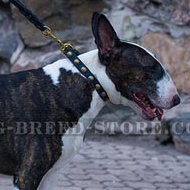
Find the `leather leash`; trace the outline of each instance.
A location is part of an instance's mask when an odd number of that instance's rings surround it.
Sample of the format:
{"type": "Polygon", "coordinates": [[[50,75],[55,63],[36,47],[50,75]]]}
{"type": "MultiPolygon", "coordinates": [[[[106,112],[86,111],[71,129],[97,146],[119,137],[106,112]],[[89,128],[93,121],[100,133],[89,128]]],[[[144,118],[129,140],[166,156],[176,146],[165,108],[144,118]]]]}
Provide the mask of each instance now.
{"type": "Polygon", "coordinates": [[[100,83],[97,79],[85,65],[79,58],[78,55],[80,54],[76,49],[75,47],[68,43],[65,43],[61,40],[56,37],[56,35],[54,35],[50,27],[46,26],[40,19],[27,8],[21,0],[8,0],[15,6],[16,6],[21,13],[22,14],[33,24],[34,24],[36,28],[40,29],[43,35],[51,37],[53,40],[59,44],[61,49],[61,53],[65,55],[73,64],[83,76],[90,80],[93,84],[94,85],[97,92],[101,98],[105,101],[109,100],[109,98],[106,92],[100,83]]]}

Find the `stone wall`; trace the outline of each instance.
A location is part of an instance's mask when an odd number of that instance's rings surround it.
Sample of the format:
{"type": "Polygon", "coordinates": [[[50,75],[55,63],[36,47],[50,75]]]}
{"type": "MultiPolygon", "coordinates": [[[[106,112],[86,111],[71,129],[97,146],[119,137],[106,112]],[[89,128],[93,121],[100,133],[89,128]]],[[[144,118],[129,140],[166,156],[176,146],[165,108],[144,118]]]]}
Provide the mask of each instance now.
{"type": "MultiPolygon", "coordinates": [[[[112,0],[74,0],[70,1],[64,0],[46,0],[42,1],[34,0],[24,0],[22,1],[47,24],[52,28],[59,37],[65,41],[68,41],[77,46],[82,53],[95,48],[92,37],[90,23],[92,12],[97,11],[105,13],[111,21],[122,39],[136,42],[143,45],[151,51],[162,61],[174,80],[178,88],[184,92],[190,92],[190,83],[186,82],[190,80],[190,8],[190,0],[120,0],[116,1],[112,0]]],[[[43,66],[60,58],[61,57],[58,46],[47,38],[42,36],[40,32],[33,26],[17,11],[15,7],[9,5],[6,0],[0,0],[0,62],[0,73],[15,72],[21,70],[37,68],[43,66]]]]}
{"type": "MultiPolygon", "coordinates": [[[[81,52],[85,52],[95,48],[90,25],[91,16],[94,11],[102,12],[108,16],[121,39],[138,43],[144,46],[154,53],[157,58],[161,60],[173,79],[179,90],[190,93],[190,13],[190,0],[116,0],[118,1],[110,0],[46,0],[42,1],[34,0],[23,0],[25,4],[47,24],[53,29],[57,36],[65,41],[70,42],[76,46],[81,52]]],[[[19,13],[15,7],[9,5],[8,0],[0,0],[0,73],[16,72],[22,70],[31,69],[41,67],[58,59],[63,58],[61,54],[58,46],[48,38],[45,37],[19,13]]],[[[189,104],[184,97],[181,106],[167,112],[162,125],[166,127],[169,135],[163,134],[157,137],[163,143],[173,139],[176,148],[190,154],[189,137],[185,132],[177,136],[172,133],[172,124],[171,117],[178,121],[185,117],[185,122],[189,115],[188,108],[189,104]]],[[[104,108],[94,122],[99,121],[117,121],[119,124],[125,121],[133,122],[142,120],[131,109],[109,104],[108,106],[104,108]]],[[[108,126],[105,131],[110,134],[121,133],[120,129],[115,127],[113,132],[112,127],[108,126]]],[[[144,131],[132,131],[132,133],[144,133],[144,131]]],[[[101,130],[97,126],[96,130],[101,130]]]]}

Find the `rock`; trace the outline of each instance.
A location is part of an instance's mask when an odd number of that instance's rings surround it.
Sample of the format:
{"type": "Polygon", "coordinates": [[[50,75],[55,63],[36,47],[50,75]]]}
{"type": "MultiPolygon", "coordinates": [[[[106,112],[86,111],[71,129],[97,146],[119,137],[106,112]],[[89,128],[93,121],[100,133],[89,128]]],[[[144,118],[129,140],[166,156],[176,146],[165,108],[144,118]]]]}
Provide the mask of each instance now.
{"type": "MultiPolygon", "coordinates": [[[[92,13],[95,11],[102,12],[103,9],[107,7],[107,6],[103,1],[97,0],[85,0],[81,1],[80,6],[74,6],[70,7],[70,13],[72,20],[72,22],[76,25],[88,26],[89,29],[91,29],[91,21],[92,13]]],[[[70,1],[66,1],[70,4],[70,1]]]]}
{"type": "Polygon", "coordinates": [[[0,74],[6,74],[10,73],[10,64],[9,64],[3,60],[1,58],[0,60],[0,74]]]}
{"type": "Polygon", "coordinates": [[[190,7],[188,6],[190,2],[190,0],[179,0],[181,1],[175,0],[171,0],[173,1],[167,0],[127,0],[123,1],[126,5],[132,8],[141,13],[149,15],[151,17],[155,18],[164,22],[168,22],[172,23],[176,25],[184,26],[185,25],[189,25],[190,21],[190,7]]]}
{"type": "Polygon", "coordinates": [[[185,82],[190,80],[190,43],[189,45],[190,36],[185,36],[180,39],[175,39],[166,34],[162,34],[149,31],[144,36],[142,40],[142,45],[154,53],[158,59],[162,62],[174,81],[174,82],[179,90],[180,89],[184,92],[189,92],[190,94],[190,83],[185,82]]]}
{"type": "Polygon", "coordinates": [[[0,0],[0,3],[2,1],[4,3],[8,3],[10,1],[8,0],[0,0]]]}
{"type": "MultiPolygon", "coordinates": [[[[190,92],[190,84],[185,83],[190,79],[190,46],[188,42],[190,38],[190,28],[188,27],[189,7],[184,5],[190,0],[184,0],[180,1],[174,0],[171,2],[163,0],[133,0],[122,0],[118,1],[104,0],[78,0],[71,1],[61,0],[56,0],[52,1],[48,0],[43,1],[31,0],[24,0],[27,6],[47,24],[54,30],[56,35],[60,38],[75,45],[79,45],[83,52],[87,51],[96,47],[93,42],[90,22],[92,13],[95,6],[97,11],[104,11],[112,22],[119,36],[124,40],[136,42],[143,45],[155,54],[163,63],[166,68],[169,72],[178,88],[184,92],[190,92]],[[41,7],[47,7],[44,9],[41,7]],[[113,7],[110,10],[109,7],[113,7]]],[[[13,13],[13,17],[16,21],[16,25],[26,45],[30,48],[39,48],[50,44],[51,39],[42,36],[40,31],[39,31],[34,27],[14,8],[12,8],[13,13]]],[[[23,65],[20,58],[19,64],[23,65]]]]}
{"type": "MultiPolygon", "coordinates": [[[[155,18],[151,11],[152,9],[147,8],[147,10],[142,9],[142,5],[149,7],[156,3],[157,4],[166,7],[165,2],[160,0],[151,1],[147,0],[139,4],[140,0],[130,1],[132,0],[121,0],[120,3],[113,3],[112,7],[114,7],[110,12],[109,9],[107,14],[118,34],[122,40],[135,42],[144,46],[150,51],[152,51],[164,65],[169,72],[174,81],[178,88],[184,92],[190,93],[190,84],[185,83],[190,79],[190,47],[189,43],[190,35],[190,29],[184,22],[184,26],[182,27],[174,22],[167,22],[167,18],[163,16],[164,21],[158,18],[155,18]],[[123,6],[120,5],[123,4],[123,6]]],[[[165,9],[158,9],[163,15],[167,14],[165,9]]]]}
{"type": "Polygon", "coordinates": [[[17,45],[18,45],[17,40],[14,39],[18,36],[14,33],[12,33],[8,34],[4,33],[6,35],[2,38],[0,38],[0,57],[5,60],[8,61],[10,61],[10,58],[15,51],[16,51],[17,45]],[[7,40],[8,39],[10,40],[7,40]]]}
{"type": "MultiPolygon", "coordinates": [[[[82,36],[82,39],[90,37],[89,33],[90,31],[90,25],[91,15],[93,11],[95,5],[97,11],[101,11],[106,6],[103,2],[98,0],[94,1],[82,0],[78,1],[54,0],[55,1],[47,0],[43,1],[33,0],[23,0],[27,7],[33,11],[45,24],[51,27],[55,34],[65,41],[69,41],[70,39],[75,40],[81,40],[80,36],[82,36]],[[80,30],[80,26],[87,26],[88,30],[81,31],[79,37],[77,32],[73,35],[72,29],[75,31],[80,30]]],[[[39,47],[44,46],[50,43],[51,39],[43,36],[37,29],[22,16],[14,6],[12,6],[12,10],[14,19],[15,19],[17,28],[23,39],[26,45],[30,47],[39,47]]]]}
{"type": "Polygon", "coordinates": [[[184,114],[179,117],[179,116],[174,120],[170,122],[171,127],[172,125],[171,132],[173,138],[174,144],[176,149],[180,151],[190,155],[190,117],[189,119],[190,112],[188,113],[184,114]]]}
{"type": "Polygon", "coordinates": [[[58,59],[62,59],[63,57],[58,49],[57,51],[53,50],[55,51],[52,50],[56,48],[54,48],[50,46],[51,47],[47,47],[36,49],[32,49],[28,48],[24,50],[24,51],[19,58],[13,65],[11,68],[11,72],[15,72],[32,69],[36,69],[40,67],[42,67],[46,65],[54,62],[58,60],[58,59]]]}
{"type": "Polygon", "coordinates": [[[84,0],[74,0],[70,1],[66,1],[66,3],[68,7],[68,8],[72,8],[71,7],[80,5],[86,1],[84,0]]]}
{"type": "MultiPolygon", "coordinates": [[[[58,38],[62,39],[67,42],[71,42],[73,44],[77,43],[82,51],[83,52],[87,51],[91,45],[88,42],[92,35],[90,22],[93,10],[95,5],[97,11],[101,11],[107,5],[100,0],[89,1],[89,0],[72,1],[58,0],[51,1],[49,0],[42,1],[32,0],[24,0],[24,2],[28,8],[29,8],[46,24],[51,27],[58,38]],[[42,9],[43,6],[46,9],[42,9]]],[[[14,72],[21,70],[37,68],[44,65],[45,60],[47,52],[43,51],[43,47],[51,45],[52,39],[45,37],[29,22],[22,16],[14,6],[11,6],[12,8],[13,17],[16,23],[16,27],[21,35],[22,39],[23,39],[25,44],[28,48],[23,53],[13,66],[12,65],[11,71],[14,72]],[[39,60],[36,59],[37,56],[39,60]]],[[[56,49],[45,48],[49,50],[49,54],[53,55],[56,49]]],[[[59,47],[53,46],[57,49],[59,47]]]]}
{"type": "Polygon", "coordinates": [[[137,34],[135,30],[136,27],[134,23],[131,22],[133,22],[134,14],[131,10],[125,7],[124,9],[115,10],[113,11],[109,14],[109,18],[114,27],[117,32],[119,37],[123,40],[128,41],[135,41],[137,37],[137,34]]]}
{"type": "Polygon", "coordinates": [[[162,129],[162,134],[157,135],[157,139],[162,143],[166,143],[172,140],[177,150],[179,150],[187,154],[190,154],[190,95],[186,94],[183,94],[182,97],[182,103],[178,106],[177,107],[167,111],[164,116],[164,118],[162,122],[163,130],[162,129]]]}
{"type": "MultiPolygon", "coordinates": [[[[90,23],[92,12],[96,11],[105,13],[111,21],[118,34],[121,39],[138,43],[144,46],[154,53],[162,62],[174,80],[178,88],[184,92],[190,92],[190,84],[186,82],[190,80],[190,30],[189,26],[190,22],[190,9],[189,4],[190,0],[175,0],[171,1],[167,0],[121,0],[117,1],[109,0],[74,0],[70,1],[64,0],[46,0],[42,1],[34,0],[23,0],[27,7],[33,10],[34,13],[41,18],[43,22],[50,26],[59,38],[71,43],[78,47],[84,52],[96,48],[92,35],[90,23]]],[[[11,6],[14,22],[11,18],[11,14],[9,6],[1,1],[0,14],[0,59],[1,63],[0,68],[1,73],[8,71],[10,67],[9,62],[12,62],[11,71],[15,72],[23,70],[38,68],[62,58],[58,47],[51,39],[42,36],[41,32],[39,31],[20,14],[15,7],[11,6]],[[16,28],[13,26],[15,21],[16,28]],[[18,31],[21,37],[18,36],[18,31]]],[[[102,129],[102,125],[98,125],[97,122],[105,122],[103,132],[110,134],[116,134],[121,133],[121,125],[126,122],[134,127],[131,131],[128,131],[130,126],[125,125],[122,130],[131,134],[144,134],[147,132],[144,128],[140,128],[136,126],[139,122],[143,125],[143,121],[136,114],[132,109],[119,106],[114,106],[109,103],[102,111],[93,124],[100,133],[102,129]]],[[[178,120],[182,119],[187,122],[189,111],[189,105],[183,102],[180,106],[171,110],[166,112],[165,118],[162,124],[162,134],[159,138],[164,143],[172,139],[175,143],[176,148],[180,149],[187,152],[189,144],[187,131],[178,136],[173,133],[171,125],[176,122],[175,118],[178,120]]]]}
{"type": "Polygon", "coordinates": [[[0,37],[1,35],[0,42],[0,51],[1,69],[0,73],[7,73],[9,68],[8,64],[12,63],[16,60],[24,48],[23,42],[22,41],[19,36],[17,32],[14,28],[14,23],[11,17],[9,5],[1,5],[0,10],[0,37]],[[7,66],[5,66],[6,64],[7,64],[7,66]]]}
{"type": "Polygon", "coordinates": [[[5,38],[0,38],[0,57],[8,62],[12,63],[16,62],[15,61],[18,57],[24,48],[23,42],[22,42],[20,38],[16,32],[13,32],[9,34],[5,34],[7,35],[3,37],[5,38]],[[10,40],[7,40],[8,39],[10,40]]]}
{"type": "MultiPolygon", "coordinates": [[[[58,31],[66,29],[68,25],[68,20],[65,15],[67,15],[67,12],[63,13],[64,9],[64,7],[62,8],[57,0],[52,1],[50,0],[41,1],[35,0],[24,0],[25,5],[31,10],[46,24],[50,26],[54,31],[58,31]]],[[[12,6],[13,18],[15,19],[16,25],[16,26],[24,41],[27,46],[32,47],[40,47],[46,45],[50,42],[49,38],[43,36],[39,30],[37,29],[25,18],[23,16],[17,9],[16,7],[12,6]]]]}
{"type": "Polygon", "coordinates": [[[160,123],[161,128],[160,132],[157,134],[156,135],[156,140],[158,140],[162,145],[166,145],[170,143],[174,143],[173,142],[172,136],[170,132],[170,127],[168,123],[168,120],[163,120],[161,124],[160,123]]]}

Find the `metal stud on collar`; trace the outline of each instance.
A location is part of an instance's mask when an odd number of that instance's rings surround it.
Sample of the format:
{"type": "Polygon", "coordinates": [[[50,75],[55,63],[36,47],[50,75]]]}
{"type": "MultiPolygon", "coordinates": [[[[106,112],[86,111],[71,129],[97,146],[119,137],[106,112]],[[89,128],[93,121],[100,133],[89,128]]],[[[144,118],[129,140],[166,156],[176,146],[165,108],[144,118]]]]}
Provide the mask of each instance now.
{"type": "Polygon", "coordinates": [[[91,72],[85,65],[78,57],[79,53],[75,48],[75,47],[68,43],[64,43],[62,40],[58,39],[56,35],[54,35],[50,27],[44,25],[44,24],[37,16],[33,14],[31,10],[30,10],[19,0],[10,0],[10,2],[16,6],[21,13],[22,14],[33,24],[39,29],[41,30],[43,35],[46,36],[50,37],[57,43],[58,43],[61,49],[61,53],[67,56],[67,57],[79,71],[84,76],[92,82],[97,92],[101,98],[105,101],[109,99],[108,95],[107,94],[99,82],[96,78],[91,72]]]}
{"type": "Polygon", "coordinates": [[[93,76],[89,76],[88,79],[92,81],[94,80],[94,77],[93,76]]]}
{"type": "Polygon", "coordinates": [[[80,63],[79,59],[75,59],[74,62],[75,64],[79,64],[80,63]]]}
{"type": "Polygon", "coordinates": [[[82,75],[91,81],[100,97],[105,101],[109,100],[109,98],[106,92],[102,86],[96,78],[86,66],[73,51],[71,48],[66,48],[65,50],[65,54],[68,58],[79,71],[82,75]]]}
{"type": "Polygon", "coordinates": [[[102,99],[105,101],[109,99],[107,94],[99,82],[90,71],[84,64],[77,56],[74,51],[76,50],[75,47],[70,44],[66,43],[64,43],[54,35],[51,29],[47,26],[45,26],[46,30],[43,32],[42,32],[45,36],[49,36],[50,37],[56,42],[60,45],[61,49],[61,52],[67,56],[67,57],[83,75],[91,81],[95,87],[96,90],[102,99]]]}

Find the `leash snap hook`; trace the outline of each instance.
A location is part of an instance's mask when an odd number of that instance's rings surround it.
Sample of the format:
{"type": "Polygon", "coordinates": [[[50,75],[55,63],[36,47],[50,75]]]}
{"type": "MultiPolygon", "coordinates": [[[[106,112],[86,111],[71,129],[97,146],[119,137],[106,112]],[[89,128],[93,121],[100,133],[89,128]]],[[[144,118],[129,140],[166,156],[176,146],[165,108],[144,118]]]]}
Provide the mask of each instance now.
{"type": "Polygon", "coordinates": [[[50,37],[61,46],[65,45],[64,44],[63,42],[54,35],[50,27],[46,26],[44,26],[45,30],[41,33],[45,36],[49,36],[50,37]]]}
{"type": "Polygon", "coordinates": [[[43,31],[42,32],[43,35],[47,36],[51,35],[49,34],[52,33],[52,31],[50,27],[46,26],[44,26],[45,30],[43,31]]]}
{"type": "Polygon", "coordinates": [[[74,46],[68,43],[65,43],[56,37],[53,33],[50,27],[46,26],[44,26],[45,29],[42,33],[43,35],[51,37],[53,40],[59,44],[61,48],[61,52],[64,54],[65,54],[65,50],[66,48],[70,48],[74,50],[76,50],[74,46]]]}

